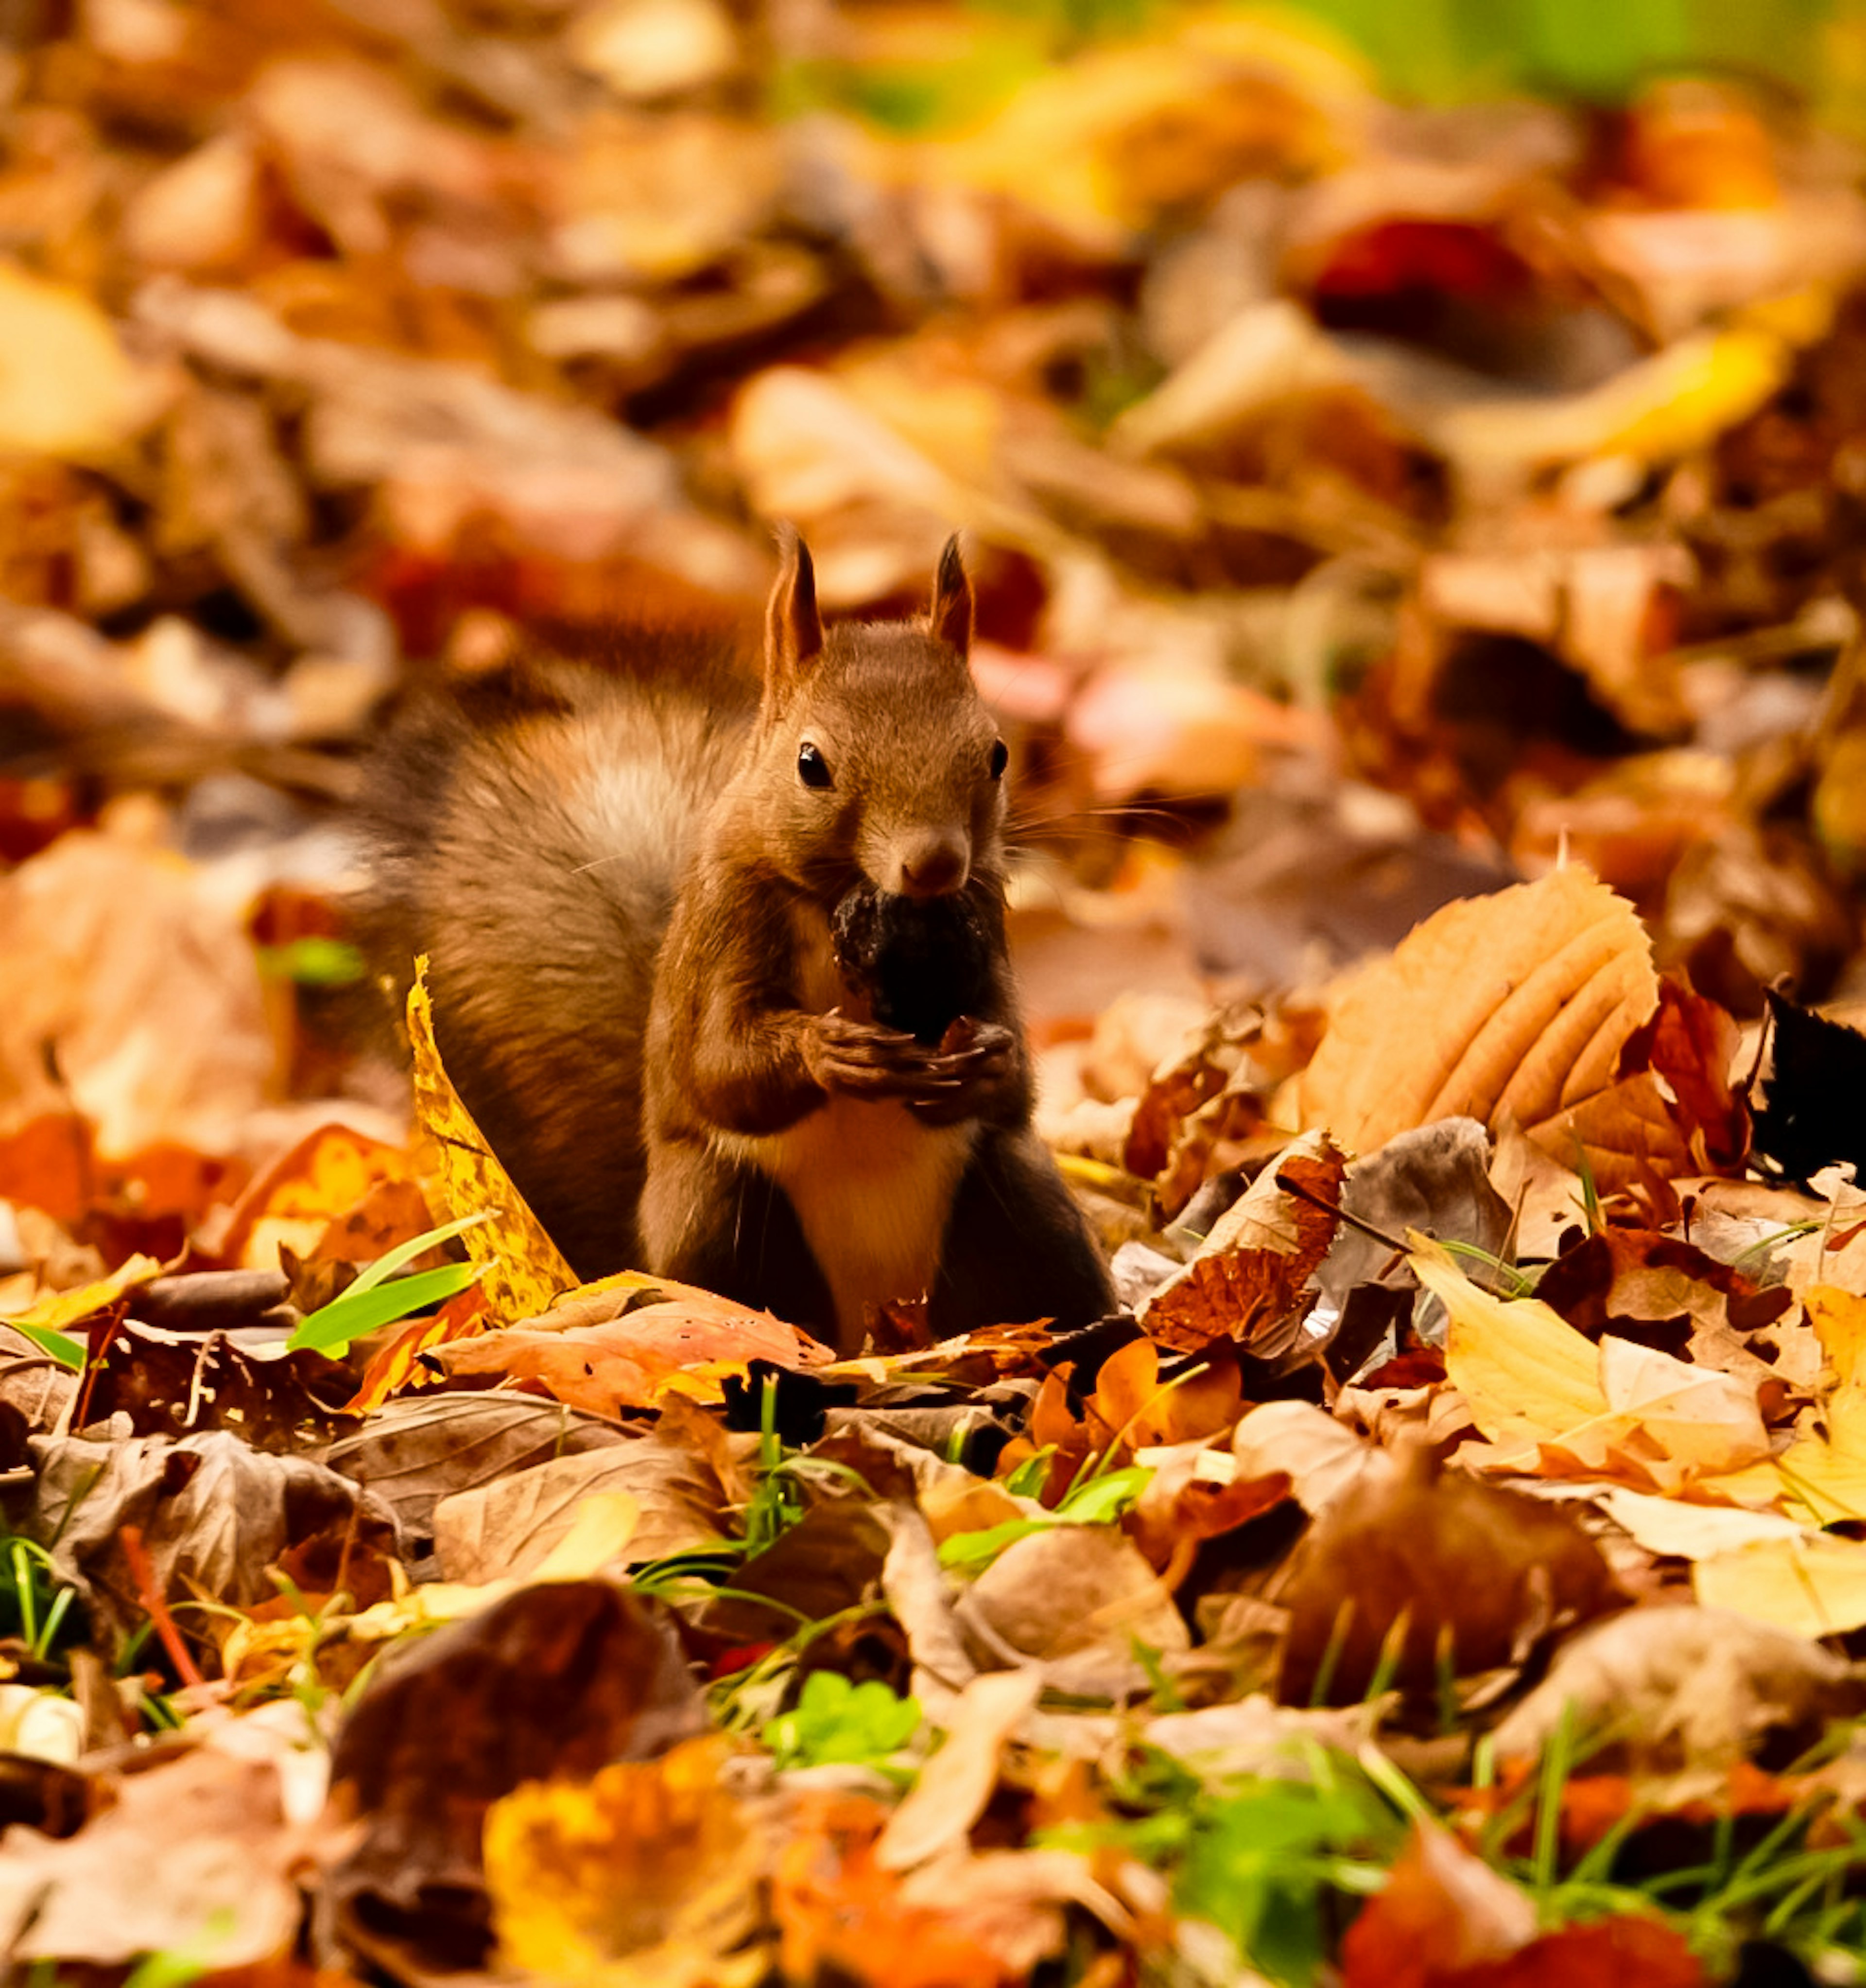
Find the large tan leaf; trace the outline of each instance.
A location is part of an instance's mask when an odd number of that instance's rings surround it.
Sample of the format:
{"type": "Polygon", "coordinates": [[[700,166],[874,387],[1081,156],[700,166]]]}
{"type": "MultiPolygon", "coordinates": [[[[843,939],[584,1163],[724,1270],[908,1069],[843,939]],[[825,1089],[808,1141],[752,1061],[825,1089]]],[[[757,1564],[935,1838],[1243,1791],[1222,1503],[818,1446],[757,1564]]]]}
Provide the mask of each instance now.
{"type": "Polygon", "coordinates": [[[1303,1117],[1309,1125],[1325,1124],[1346,1147],[1369,1152],[1399,1132],[1451,1115],[1471,1115],[1496,1130],[1512,1116],[1537,1144],[1566,1165],[1583,1152],[1598,1183],[1609,1191],[1652,1171],[1673,1174],[1689,1165],[1688,1147],[1649,1072],[1621,1078],[1617,1072],[1621,1046],[1658,1006],[1659,983],[1650,960],[1650,939],[1631,906],[1577,864],[1528,884],[1446,906],[1410,933],[1390,958],[1359,978],[1339,1006],[1301,1086],[1303,1117]]]}

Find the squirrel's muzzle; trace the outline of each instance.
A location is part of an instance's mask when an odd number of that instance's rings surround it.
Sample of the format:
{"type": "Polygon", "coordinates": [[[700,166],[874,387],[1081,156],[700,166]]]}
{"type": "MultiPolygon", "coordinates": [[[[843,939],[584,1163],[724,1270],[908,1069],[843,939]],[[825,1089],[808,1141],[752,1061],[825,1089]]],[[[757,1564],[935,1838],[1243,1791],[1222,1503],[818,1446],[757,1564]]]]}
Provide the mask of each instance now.
{"type": "Polygon", "coordinates": [[[928,833],[902,840],[889,851],[889,875],[882,880],[885,888],[900,895],[920,900],[948,895],[963,888],[969,878],[970,850],[967,840],[951,833],[928,833]]]}

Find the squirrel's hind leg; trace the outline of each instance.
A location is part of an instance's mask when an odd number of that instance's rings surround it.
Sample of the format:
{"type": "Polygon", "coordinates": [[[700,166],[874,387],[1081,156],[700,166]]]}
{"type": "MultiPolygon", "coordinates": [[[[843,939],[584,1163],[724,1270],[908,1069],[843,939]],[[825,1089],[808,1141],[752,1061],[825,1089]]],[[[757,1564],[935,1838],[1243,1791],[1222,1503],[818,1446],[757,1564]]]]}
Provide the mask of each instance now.
{"type": "Polygon", "coordinates": [[[984,1128],[957,1190],[946,1229],[940,1271],[930,1297],[929,1320],[934,1334],[943,1337],[985,1325],[1051,1318],[1059,1330],[1084,1326],[1112,1313],[1115,1303],[1108,1273],[1082,1216],[1047,1149],[1032,1131],[984,1128]]]}
{"type": "Polygon", "coordinates": [[[808,1246],[791,1204],[781,1188],[754,1167],[691,1150],[660,1155],[643,1204],[641,1221],[654,1272],[703,1287],[835,1341],[835,1313],[828,1285],[808,1246]],[[656,1247],[656,1229],[676,1239],[663,1250],[656,1247]],[[679,1219],[660,1222],[656,1213],[678,1209],[679,1219]]]}

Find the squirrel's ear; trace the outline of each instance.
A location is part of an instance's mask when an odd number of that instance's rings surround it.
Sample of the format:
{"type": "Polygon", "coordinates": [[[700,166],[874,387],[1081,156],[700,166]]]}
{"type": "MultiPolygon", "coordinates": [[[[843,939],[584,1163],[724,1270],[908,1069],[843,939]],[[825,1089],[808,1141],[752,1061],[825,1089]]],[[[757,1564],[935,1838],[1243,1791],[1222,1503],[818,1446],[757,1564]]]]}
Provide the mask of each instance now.
{"type": "Polygon", "coordinates": [[[973,590],[963,563],[959,535],[955,534],[946,541],[939,563],[930,616],[930,631],[933,639],[952,647],[963,657],[968,655],[973,631],[974,607],[973,590]]]}
{"type": "Polygon", "coordinates": [[[801,674],[821,652],[824,637],[817,604],[813,564],[808,549],[795,528],[787,524],[778,528],[781,568],[767,607],[765,673],[772,681],[791,682],[801,674]]]}

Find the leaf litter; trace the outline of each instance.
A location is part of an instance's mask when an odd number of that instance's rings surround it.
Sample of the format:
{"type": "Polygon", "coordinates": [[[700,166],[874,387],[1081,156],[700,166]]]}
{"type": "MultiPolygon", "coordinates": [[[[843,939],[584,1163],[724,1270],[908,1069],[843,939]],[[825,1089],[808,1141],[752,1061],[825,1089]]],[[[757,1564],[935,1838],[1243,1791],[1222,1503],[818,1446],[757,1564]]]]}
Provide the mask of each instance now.
{"type": "Polygon", "coordinates": [[[1061,33],[1047,19],[741,22],[705,0],[395,15],[110,4],[9,58],[0,394],[0,1648],[9,1763],[0,1933],[8,1962],[410,1980],[1019,1982],[1715,1982],[1755,1956],[1843,1981],[1866,1965],[1861,1688],[1866,1626],[1866,1201],[1859,1191],[1860,444],[1866,375],[1866,194],[1841,140],[1724,76],[1644,83],[1612,112],[1529,102],[1402,109],[1338,46],[1297,25],[1187,12],[1061,33]],[[906,1301],[841,1361],[784,1320],[636,1273],[581,1289],[461,1110],[417,1003],[414,1120],[349,940],[340,818],[360,742],[404,681],[484,668],[531,626],[597,632],[621,609],[711,627],[757,605],[774,516],[806,532],[832,610],[890,610],[963,526],[979,578],[979,671],[1017,749],[1022,847],[1010,914],[1045,1073],[1044,1127],[1114,1259],[1123,1316],[1060,1337],[1020,1320],[935,1344],[906,1301]]]}

